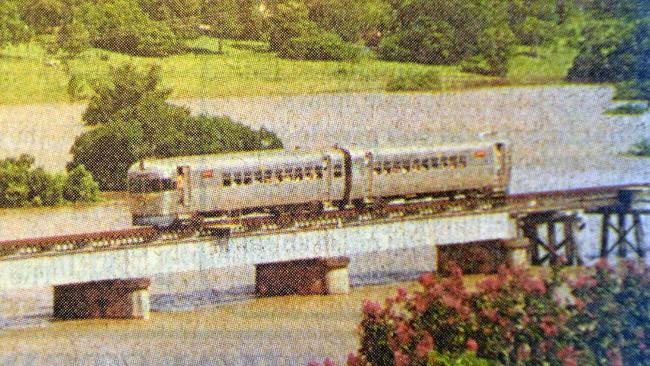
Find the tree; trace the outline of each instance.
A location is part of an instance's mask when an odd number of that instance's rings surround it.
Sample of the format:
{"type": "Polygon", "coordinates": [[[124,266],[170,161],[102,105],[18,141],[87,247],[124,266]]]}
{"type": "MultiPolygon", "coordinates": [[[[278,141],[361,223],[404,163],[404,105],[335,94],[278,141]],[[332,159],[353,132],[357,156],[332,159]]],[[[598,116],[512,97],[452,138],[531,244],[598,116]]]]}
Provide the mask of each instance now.
{"type": "Polygon", "coordinates": [[[153,104],[163,104],[170,94],[172,90],[161,87],[161,71],[160,66],[154,65],[144,72],[139,71],[133,64],[125,64],[118,67],[112,67],[109,73],[110,79],[96,84],[94,88],[94,94],[91,98],[88,107],[84,113],[82,118],[87,125],[103,124],[115,119],[119,119],[121,115],[128,115],[129,111],[137,108],[138,104],[146,100],[153,104]]]}
{"type": "Polygon", "coordinates": [[[167,56],[182,51],[176,36],[168,25],[162,22],[151,19],[148,14],[143,11],[136,0],[105,0],[97,3],[90,2],[82,4],[75,10],[74,19],[84,25],[90,36],[90,41],[93,46],[124,53],[142,56],[167,56]]]}
{"type": "Polygon", "coordinates": [[[22,18],[18,5],[15,1],[5,0],[0,2],[0,49],[8,44],[14,44],[28,40],[31,36],[31,31],[27,23],[22,18]]]}
{"type": "Polygon", "coordinates": [[[25,0],[22,6],[21,12],[26,23],[38,33],[50,33],[53,29],[62,25],[67,14],[66,5],[62,0],[25,0]]]}
{"type": "Polygon", "coordinates": [[[279,51],[285,48],[291,38],[309,35],[316,35],[318,32],[318,26],[308,18],[309,10],[303,1],[289,0],[287,1],[273,2],[269,4],[269,10],[270,14],[269,21],[269,37],[270,49],[273,51],[279,51]]]}
{"type": "Polygon", "coordinates": [[[74,20],[65,24],[57,31],[56,48],[64,52],[67,57],[72,58],[76,57],[81,53],[90,48],[90,34],[84,25],[80,22],[74,20]]]}
{"type": "Polygon", "coordinates": [[[161,74],[159,66],[152,66],[145,70],[139,69],[132,65],[128,64],[112,69],[108,82],[95,85],[95,93],[84,115],[86,123],[99,126],[83,134],[76,139],[71,149],[73,159],[67,167],[72,170],[82,165],[91,172],[102,190],[120,190],[126,188],[126,177],[129,167],[138,160],[149,157],[165,157],[213,153],[244,150],[254,150],[283,147],[280,141],[272,132],[264,130],[255,131],[244,125],[233,121],[229,117],[192,116],[187,109],[169,104],[165,101],[171,91],[160,87],[161,74]]]}
{"type": "Polygon", "coordinates": [[[331,32],[338,34],[344,41],[349,42],[371,41],[384,27],[390,21],[391,9],[388,3],[383,0],[359,0],[355,1],[335,0],[306,0],[306,4],[309,10],[308,14],[309,18],[323,28],[331,32]]]}

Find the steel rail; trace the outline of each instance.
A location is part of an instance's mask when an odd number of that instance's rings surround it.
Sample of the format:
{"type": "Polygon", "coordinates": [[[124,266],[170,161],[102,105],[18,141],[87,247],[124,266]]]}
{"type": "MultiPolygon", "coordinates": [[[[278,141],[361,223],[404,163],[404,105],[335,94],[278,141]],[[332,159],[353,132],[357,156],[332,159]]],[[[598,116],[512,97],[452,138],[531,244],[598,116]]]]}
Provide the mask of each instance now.
{"type": "Polygon", "coordinates": [[[315,230],[347,226],[369,225],[408,220],[420,220],[433,218],[474,214],[508,212],[515,218],[527,214],[566,210],[587,210],[619,204],[618,192],[632,187],[649,186],[648,184],[628,184],[621,185],[513,194],[501,197],[464,198],[442,200],[426,200],[387,205],[372,210],[368,209],[345,208],[340,210],[326,211],[318,214],[310,213],[286,214],[278,216],[259,216],[217,219],[206,221],[199,225],[189,225],[171,229],[157,229],[153,227],[140,227],[109,231],[13,240],[0,242],[0,260],[11,259],[23,259],[36,256],[53,255],[63,255],[81,252],[91,252],[176,243],[180,240],[205,240],[210,238],[239,237],[258,235],[270,235],[290,232],[315,230]]]}

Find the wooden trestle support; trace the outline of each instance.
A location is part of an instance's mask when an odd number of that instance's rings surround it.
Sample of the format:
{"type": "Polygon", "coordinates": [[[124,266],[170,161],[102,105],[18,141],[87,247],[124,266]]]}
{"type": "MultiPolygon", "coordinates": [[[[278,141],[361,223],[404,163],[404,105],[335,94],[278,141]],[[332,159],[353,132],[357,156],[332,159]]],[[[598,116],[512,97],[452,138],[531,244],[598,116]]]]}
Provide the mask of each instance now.
{"type": "Polygon", "coordinates": [[[581,219],[575,214],[568,214],[557,211],[548,211],[528,214],[517,218],[521,236],[529,240],[529,256],[530,260],[533,265],[542,265],[547,262],[551,264],[558,264],[561,258],[565,259],[568,265],[580,265],[583,263],[580,255],[578,243],[575,238],[575,234],[577,230],[581,230],[584,226],[581,219]],[[562,226],[562,240],[558,241],[558,228],[562,226]],[[545,238],[540,233],[540,229],[545,227],[545,238]]]}
{"type": "Polygon", "coordinates": [[[645,239],[642,216],[650,214],[650,192],[646,189],[631,189],[619,191],[619,203],[616,205],[603,207],[585,212],[589,214],[602,215],[601,228],[600,258],[606,258],[616,250],[617,257],[625,259],[628,255],[628,249],[632,250],[640,259],[644,259],[646,254],[645,239]],[[610,231],[615,234],[615,240],[610,240],[610,231]],[[628,218],[631,218],[631,224],[628,224],[628,218]]]}

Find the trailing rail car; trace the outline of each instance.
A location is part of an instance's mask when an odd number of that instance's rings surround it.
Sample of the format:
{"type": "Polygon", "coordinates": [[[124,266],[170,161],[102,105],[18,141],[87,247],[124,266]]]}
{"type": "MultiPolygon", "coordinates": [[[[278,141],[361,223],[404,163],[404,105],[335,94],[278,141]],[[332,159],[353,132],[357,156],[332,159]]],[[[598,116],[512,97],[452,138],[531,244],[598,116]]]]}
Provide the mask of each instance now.
{"type": "Polygon", "coordinates": [[[145,160],[135,164],[129,169],[128,177],[133,223],[137,225],[169,226],[194,217],[215,216],[237,216],[255,212],[273,214],[285,212],[316,211],[329,207],[340,208],[350,205],[361,207],[385,204],[391,200],[429,196],[452,197],[458,194],[504,195],[507,191],[510,177],[510,163],[505,142],[478,142],[458,145],[367,148],[348,148],[338,147],[309,151],[272,150],[145,160]]]}

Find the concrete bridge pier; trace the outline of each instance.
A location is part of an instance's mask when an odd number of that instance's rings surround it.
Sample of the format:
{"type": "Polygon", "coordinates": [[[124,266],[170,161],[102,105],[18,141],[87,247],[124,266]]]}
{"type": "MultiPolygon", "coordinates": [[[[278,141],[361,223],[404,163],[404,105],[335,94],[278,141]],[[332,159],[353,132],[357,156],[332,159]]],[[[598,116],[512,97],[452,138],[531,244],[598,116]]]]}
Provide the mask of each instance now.
{"type": "Polygon", "coordinates": [[[149,295],[148,288],[151,280],[145,278],[107,280],[54,286],[54,318],[62,320],[79,319],[148,319],[150,310],[149,295]]]}
{"type": "Polygon", "coordinates": [[[291,295],[306,295],[345,294],[350,292],[349,272],[348,267],[350,261],[348,257],[334,257],[332,258],[321,258],[305,259],[282,262],[256,264],[256,294],[261,297],[291,295]]]}

